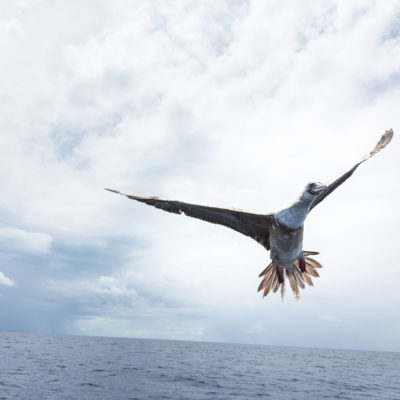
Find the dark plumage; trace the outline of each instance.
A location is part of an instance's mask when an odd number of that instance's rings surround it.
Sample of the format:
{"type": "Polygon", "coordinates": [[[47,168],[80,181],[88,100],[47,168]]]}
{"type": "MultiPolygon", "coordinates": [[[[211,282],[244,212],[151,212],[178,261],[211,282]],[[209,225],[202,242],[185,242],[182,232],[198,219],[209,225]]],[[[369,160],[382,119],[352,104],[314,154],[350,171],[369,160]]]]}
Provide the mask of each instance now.
{"type": "Polygon", "coordinates": [[[271,291],[276,292],[280,287],[282,299],[285,293],[285,280],[288,279],[296,300],[300,300],[299,287],[304,289],[306,284],[313,286],[312,277],[319,277],[317,269],[322,267],[320,263],[309,256],[319,253],[302,250],[303,238],[304,222],[309,212],[352,175],[359,165],[383,149],[392,140],[393,130],[387,130],[373,150],[347,171],[331,182],[325,185],[313,182],[307,185],[298,199],[290,206],[276,212],[265,214],[256,214],[234,209],[219,208],[187,203],[181,201],[161,199],[157,197],[143,197],[124,194],[114,189],[105,189],[110,191],[169,212],[179,214],[183,213],[188,216],[228,227],[245,235],[257,241],[267,250],[271,251],[270,257],[272,261],[259,275],[262,279],[257,291],[263,291],[263,297],[271,291]]]}

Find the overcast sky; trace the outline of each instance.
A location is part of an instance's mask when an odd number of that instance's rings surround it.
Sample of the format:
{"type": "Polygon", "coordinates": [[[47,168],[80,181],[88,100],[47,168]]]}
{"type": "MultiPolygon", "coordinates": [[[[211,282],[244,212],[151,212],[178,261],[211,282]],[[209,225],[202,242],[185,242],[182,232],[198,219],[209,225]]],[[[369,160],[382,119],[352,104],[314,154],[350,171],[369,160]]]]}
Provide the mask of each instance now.
{"type": "Polygon", "coordinates": [[[400,351],[399,203],[400,199],[400,9],[398,1],[247,1],[243,0],[99,1],[16,0],[0,4],[0,311],[0,331],[79,334],[400,351]],[[256,291],[260,273],[269,262],[269,255],[259,244],[229,229],[161,211],[104,191],[107,186],[132,194],[157,196],[225,207],[236,207],[260,213],[280,209],[295,199],[308,181],[329,181],[370,151],[386,129],[394,128],[394,141],[381,153],[361,166],[348,182],[312,211],[306,223],[304,249],[319,251],[318,259],[324,266],[314,286],[303,291],[300,306],[289,291],[283,304],[278,293],[264,298],[256,291]]]}

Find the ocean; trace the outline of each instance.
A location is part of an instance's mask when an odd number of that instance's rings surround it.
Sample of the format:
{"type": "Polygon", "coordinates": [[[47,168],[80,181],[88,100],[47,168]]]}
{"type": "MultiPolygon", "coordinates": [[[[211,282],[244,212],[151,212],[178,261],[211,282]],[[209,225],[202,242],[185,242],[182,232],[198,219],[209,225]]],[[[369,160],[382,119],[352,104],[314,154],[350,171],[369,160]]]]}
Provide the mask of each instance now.
{"type": "Polygon", "coordinates": [[[0,399],[14,400],[19,399],[33,400],[40,399],[79,400],[210,399],[365,399],[400,399],[400,353],[304,348],[178,341],[51,335],[0,333],[0,399]]]}

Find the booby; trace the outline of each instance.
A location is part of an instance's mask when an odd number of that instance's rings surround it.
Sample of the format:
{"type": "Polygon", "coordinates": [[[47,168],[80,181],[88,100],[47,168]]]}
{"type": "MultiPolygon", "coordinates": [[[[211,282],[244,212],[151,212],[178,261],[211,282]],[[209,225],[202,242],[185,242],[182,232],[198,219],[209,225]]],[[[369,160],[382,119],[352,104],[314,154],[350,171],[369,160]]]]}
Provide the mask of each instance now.
{"type": "Polygon", "coordinates": [[[271,263],[259,274],[262,279],[257,291],[263,291],[263,298],[270,292],[275,292],[280,288],[282,300],[285,294],[285,281],[288,280],[296,300],[300,301],[299,287],[304,289],[306,284],[313,287],[312,277],[319,277],[318,269],[322,267],[320,263],[309,256],[319,254],[318,252],[302,250],[303,240],[304,222],[309,212],[352,175],[359,165],[383,149],[391,141],[394,130],[390,129],[383,134],[374,149],[348,170],[332,181],[326,184],[315,182],[307,184],[299,198],[288,207],[268,214],[256,214],[236,209],[220,208],[188,203],[180,201],[163,199],[156,197],[144,197],[125,194],[113,189],[105,189],[107,190],[172,213],[181,214],[228,227],[253,239],[263,246],[270,254],[271,263]]]}

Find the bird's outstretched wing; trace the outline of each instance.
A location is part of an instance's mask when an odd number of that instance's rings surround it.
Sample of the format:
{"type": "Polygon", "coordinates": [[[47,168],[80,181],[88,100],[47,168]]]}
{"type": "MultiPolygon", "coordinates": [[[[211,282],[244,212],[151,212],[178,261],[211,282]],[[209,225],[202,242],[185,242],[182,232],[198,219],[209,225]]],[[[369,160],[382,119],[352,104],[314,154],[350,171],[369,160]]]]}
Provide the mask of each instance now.
{"type": "Polygon", "coordinates": [[[325,189],[316,197],[311,206],[309,211],[322,201],[339,186],[344,182],[352,175],[359,165],[383,149],[391,141],[393,134],[393,130],[391,129],[385,132],[382,136],[377,144],[371,152],[366,155],[357,163],[351,168],[336,179],[329,183],[325,189]]]}
{"type": "Polygon", "coordinates": [[[181,201],[161,199],[157,197],[144,197],[125,194],[113,189],[106,189],[106,190],[123,195],[131,199],[136,200],[169,212],[179,214],[183,213],[188,216],[203,220],[208,222],[222,225],[232,229],[252,238],[269,250],[269,229],[271,218],[271,214],[255,214],[233,209],[227,209],[187,203],[181,201]]]}

